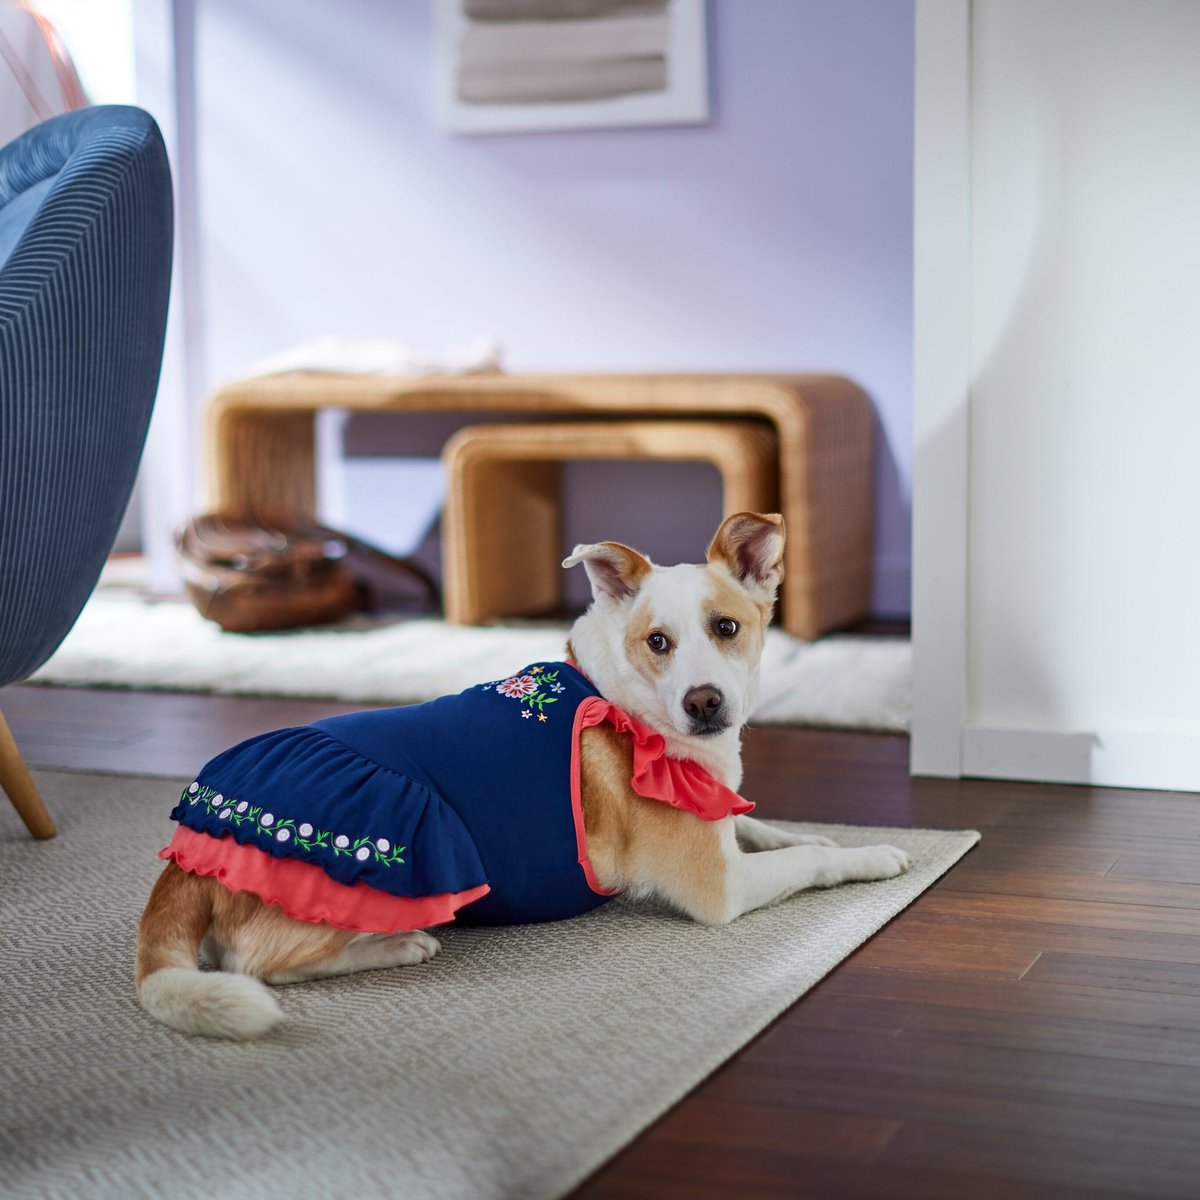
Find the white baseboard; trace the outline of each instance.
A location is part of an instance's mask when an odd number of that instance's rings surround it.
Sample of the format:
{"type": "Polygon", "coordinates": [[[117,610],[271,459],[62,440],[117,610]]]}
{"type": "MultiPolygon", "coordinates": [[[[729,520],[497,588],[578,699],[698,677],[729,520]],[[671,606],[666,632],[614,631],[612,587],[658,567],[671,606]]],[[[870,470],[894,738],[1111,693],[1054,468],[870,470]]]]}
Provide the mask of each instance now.
{"type": "Polygon", "coordinates": [[[962,776],[1149,789],[1200,792],[1200,736],[1106,731],[1075,733],[969,726],[962,730],[962,776]]]}

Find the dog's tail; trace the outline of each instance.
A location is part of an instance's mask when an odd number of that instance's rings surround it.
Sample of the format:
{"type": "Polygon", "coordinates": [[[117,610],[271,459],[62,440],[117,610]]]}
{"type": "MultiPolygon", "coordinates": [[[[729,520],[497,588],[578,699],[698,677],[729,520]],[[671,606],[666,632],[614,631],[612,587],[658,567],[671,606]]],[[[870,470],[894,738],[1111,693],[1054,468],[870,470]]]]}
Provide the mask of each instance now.
{"type": "Polygon", "coordinates": [[[266,986],[253,977],[225,972],[201,972],[198,967],[199,948],[211,921],[215,880],[188,873],[171,862],[160,877],[151,894],[139,928],[136,969],[137,992],[143,1007],[156,1019],[185,1033],[245,1040],[262,1035],[282,1019],[282,1013],[266,986]]]}

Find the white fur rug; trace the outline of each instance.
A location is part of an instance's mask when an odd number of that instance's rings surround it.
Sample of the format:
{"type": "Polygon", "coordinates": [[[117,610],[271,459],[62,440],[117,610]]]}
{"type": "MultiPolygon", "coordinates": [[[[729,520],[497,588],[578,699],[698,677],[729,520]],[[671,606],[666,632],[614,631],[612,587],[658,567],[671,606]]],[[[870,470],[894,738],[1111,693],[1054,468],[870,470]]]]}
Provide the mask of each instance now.
{"type": "MultiPolygon", "coordinates": [[[[181,601],[148,602],[129,590],[108,587],[97,592],[58,651],[30,682],[42,684],[301,697],[368,703],[411,703],[458,691],[479,681],[501,677],[527,662],[561,656],[566,638],[567,624],[530,624],[480,628],[451,626],[433,619],[359,617],[324,629],[276,634],[226,634],[181,601]]],[[[768,637],[761,674],[760,702],[753,718],[756,723],[788,723],[897,732],[908,730],[911,701],[911,647],[906,639],[837,635],[808,644],[773,628],[768,637]]]]}

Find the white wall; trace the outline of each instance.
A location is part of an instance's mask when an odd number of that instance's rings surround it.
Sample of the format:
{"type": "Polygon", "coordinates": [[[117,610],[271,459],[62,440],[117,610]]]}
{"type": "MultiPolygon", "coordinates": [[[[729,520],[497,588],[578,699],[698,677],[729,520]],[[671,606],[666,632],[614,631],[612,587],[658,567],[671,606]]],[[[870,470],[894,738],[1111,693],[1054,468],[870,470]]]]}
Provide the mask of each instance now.
{"type": "MultiPolygon", "coordinates": [[[[922,325],[922,286],[954,277],[969,295],[967,380],[959,401],[925,424],[918,450],[916,571],[961,577],[962,621],[948,623],[935,598],[917,599],[918,713],[913,765],[919,770],[1200,790],[1200,639],[1195,628],[1200,589],[1200,473],[1195,466],[1200,424],[1195,365],[1200,319],[1200,159],[1195,152],[1200,121],[1200,4],[1178,0],[974,0],[964,50],[970,170],[953,183],[971,222],[968,262],[918,252],[918,412],[938,406],[937,396],[920,372],[947,357],[943,331],[922,325]],[[963,541],[923,504],[922,452],[929,456],[930,501],[952,471],[965,467],[963,541]],[[959,685],[964,698],[958,713],[939,711],[934,698],[959,685]],[[943,523],[942,539],[922,540],[921,523],[943,523]]],[[[933,219],[934,122],[918,118],[918,226],[933,219]]],[[[923,0],[917,32],[931,54],[949,26],[963,28],[962,5],[923,0]]],[[[932,56],[918,72],[918,99],[936,75],[932,56]]]]}
{"type": "MultiPolygon", "coordinates": [[[[713,119],[706,125],[491,136],[448,136],[439,130],[435,110],[432,7],[423,0],[174,0],[172,7],[196,66],[196,269],[187,285],[198,306],[187,339],[191,377],[206,391],[253,361],[302,340],[323,336],[389,337],[436,351],[491,334],[505,345],[512,370],[827,370],[852,375],[871,395],[881,416],[876,492],[876,609],[904,613],[908,605],[911,378],[911,3],[907,0],[714,0],[708,5],[713,119]],[[178,14],[194,12],[194,30],[178,14]]],[[[164,0],[137,0],[151,13],[164,0]]]]}

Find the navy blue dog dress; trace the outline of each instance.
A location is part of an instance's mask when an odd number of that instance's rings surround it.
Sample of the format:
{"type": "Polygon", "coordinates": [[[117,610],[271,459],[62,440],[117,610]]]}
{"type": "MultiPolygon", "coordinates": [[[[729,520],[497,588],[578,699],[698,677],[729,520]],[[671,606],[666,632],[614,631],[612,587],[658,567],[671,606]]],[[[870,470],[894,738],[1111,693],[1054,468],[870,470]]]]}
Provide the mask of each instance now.
{"type": "Polygon", "coordinates": [[[185,790],[171,815],[181,826],[161,856],[192,872],[216,877],[231,890],[252,892],[298,919],[368,932],[390,933],[459,920],[482,924],[509,924],[574,917],[604,903],[612,894],[597,882],[587,857],[580,789],[579,739],[583,728],[607,721],[634,739],[633,788],[641,794],[713,820],[753,807],[691,761],[666,758],[663,739],[605,700],[573,664],[533,664],[515,675],[423,704],[350,714],[265,734],[245,741],[211,760],[185,790]]]}

